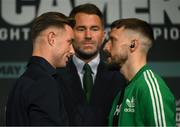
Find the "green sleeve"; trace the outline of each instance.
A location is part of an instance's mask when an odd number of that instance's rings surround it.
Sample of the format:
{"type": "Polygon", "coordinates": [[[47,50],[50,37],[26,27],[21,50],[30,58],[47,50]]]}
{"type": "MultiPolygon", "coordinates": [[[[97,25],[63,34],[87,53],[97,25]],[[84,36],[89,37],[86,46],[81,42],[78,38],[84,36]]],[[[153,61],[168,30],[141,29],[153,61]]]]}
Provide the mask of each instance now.
{"type": "Polygon", "coordinates": [[[148,84],[152,86],[148,86],[147,82],[144,84],[142,89],[141,90],[141,94],[139,104],[140,102],[140,111],[142,118],[143,116],[144,123],[145,125],[152,126],[175,126],[175,118],[176,108],[175,99],[171,92],[163,80],[157,76],[152,80],[154,80],[154,84],[148,84]],[[154,90],[153,88],[154,86],[154,90]]]}

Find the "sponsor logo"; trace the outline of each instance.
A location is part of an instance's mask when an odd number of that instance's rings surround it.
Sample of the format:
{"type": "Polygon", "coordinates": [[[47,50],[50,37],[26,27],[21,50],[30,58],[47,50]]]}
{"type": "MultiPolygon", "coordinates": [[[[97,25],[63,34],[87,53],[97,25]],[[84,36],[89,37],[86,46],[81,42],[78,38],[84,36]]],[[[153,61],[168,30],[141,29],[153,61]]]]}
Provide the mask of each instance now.
{"type": "Polygon", "coordinates": [[[124,112],[135,112],[135,108],[134,110],[135,106],[135,101],[133,96],[131,99],[131,100],[127,98],[126,100],[126,104],[128,108],[126,108],[125,107],[124,112]]]}
{"type": "MultiPolygon", "coordinates": [[[[165,40],[172,40],[176,41],[179,40],[180,34],[179,23],[180,25],[180,16],[175,16],[180,13],[180,4],[179,0],[144,0],[140,2],[138,0],[134,0],[132,4],[128,4],[133,0],[99,0],[101,1],[93,0],[90,1],[98,6],[105,16],[105,21],[107,29],[112,22],[113,21],[121,18],[136,17],[144,20],[148,22],[153,25],[154,35],[155,39],[162,38],[165,40]],[[168,26],[165,24],[170,24],[168,26]]],[[[37,1],[33,0],[1,0],[0,5],[0,17],[4,23],[0,29],[0,41],[2,42],[13,41],[11,42],[18,41],[29,41],[30,37],[30,24],[34,19],[36,17],[47,11],[56,11],[61,12],[68,15],[72,8],[80,4],[89,2],[89,0],[83,0],[85,1],[79,0],[74,1],[72,0],[41,0],[37,1]]]]}
{"type": "Polygon", "coordinates": [[[3,79],[13,78],[17,78],[24,72],[26,68],[26,64],[28,63],[24,62],[0,62],[0,78],[3,79]]]}

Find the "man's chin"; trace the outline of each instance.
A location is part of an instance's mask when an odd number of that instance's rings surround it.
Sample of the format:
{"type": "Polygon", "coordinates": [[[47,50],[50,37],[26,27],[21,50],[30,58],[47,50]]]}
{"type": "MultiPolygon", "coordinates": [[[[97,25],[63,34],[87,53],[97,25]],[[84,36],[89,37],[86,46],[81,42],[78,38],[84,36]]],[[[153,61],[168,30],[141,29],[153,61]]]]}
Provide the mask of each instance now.
{"type": "Polygon", "coordinates": [[[77,53],[77,56],[81,58],[86,60],[90,59],[94,57],[98,54],[98,51],[90,52],[85,51],[87,52],[85,52],[79,51],[75,52],[77,53]]]}
{"type": "Polygon", "coordinates": [[[119,64],[116,64],[109,61],[108,64],[108,69],[114,71],[119,71],[121,67],[120,68],[119,64]]]}

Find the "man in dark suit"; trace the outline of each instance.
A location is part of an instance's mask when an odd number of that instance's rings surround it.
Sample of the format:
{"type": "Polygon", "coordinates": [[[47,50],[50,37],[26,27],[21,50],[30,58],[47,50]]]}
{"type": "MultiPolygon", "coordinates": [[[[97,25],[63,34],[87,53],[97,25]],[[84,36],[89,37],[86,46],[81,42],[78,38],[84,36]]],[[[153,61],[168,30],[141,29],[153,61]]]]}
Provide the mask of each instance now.
{"type": "Polygon", "coordinates": [[[74,28],[75,42],[73,43],[73,47],[75,51],[75,54],[70,61],[66,68],[61,68],[59,71],[60,76],[59,77],[59,81],[63,81],[63,90],[65,105],[68,114],[69,120],[70,125],[107,125],[108,117],[113,99],[124,83],[123,79],[119,72],[109,71],[106,65],[100,58],[100,51],[103,41],[105,37],[103,16],[100,10],[93,4],[87,3],[76,7],[71,11],[70,16],[76,20],[76,24],[74,28]],[[84,69],[84,64],[90,67],[91,73],[90,77],[92,77],[92,86],[86,86],[85,79],[84,79],[86,71],[84,69]],[[89,87],[91,92],[87,89],[89,87]]]}
{"type": "Polygon", "coordinates": [[[6,124],[9,125],[68,125],[68,119],[67,112],[65,111],[63,99],[62,95],[61,90],[56,80],[56,72],[55,67],[61,67],[65,66],[67,61],[70,54],[74,52],[71,44],[74,37],[72,26],[74,21],[62,14],[57,12],[49,12],[43,14],[34,20],[32,28],[33,52],[27,67],[27,69],[24,73],[16,82],[9,96],[7,105],[6,116],[6,124]]]}

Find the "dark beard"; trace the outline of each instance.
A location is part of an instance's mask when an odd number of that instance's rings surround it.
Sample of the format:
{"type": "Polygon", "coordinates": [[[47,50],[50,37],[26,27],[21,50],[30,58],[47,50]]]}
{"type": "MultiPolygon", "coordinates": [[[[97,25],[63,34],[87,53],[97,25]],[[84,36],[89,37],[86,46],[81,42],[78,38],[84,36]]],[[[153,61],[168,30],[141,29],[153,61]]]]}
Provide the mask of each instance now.
{"type": "Polygon", "coordinates": [[[119,64],[113,63],[107,63],[108,66],[107,66],[109,70],[114,71],[119,71],[121,67],[120,68],[119,64]]]}
{"type": "Polygon", "coordinates": [[[111,55],[108,51],[105,51],[103,50],[104,55],[105,59],[104,57],[106,64],[107,62],[107,66],[109,70],[115,71],[119,71],[120,69],[120,68],[119,64],[112,62],[108,62],[108,58],[112,56],[111,55]]]}
{"type": "Polygon", "coordinates": [[[84,60],[88,60],[94,57],[98,54],[98,51],[97,51],[93,53],[89,54],[82,52],[79,50],[75,50],[76,53],[78,57],[84,60]]]}

